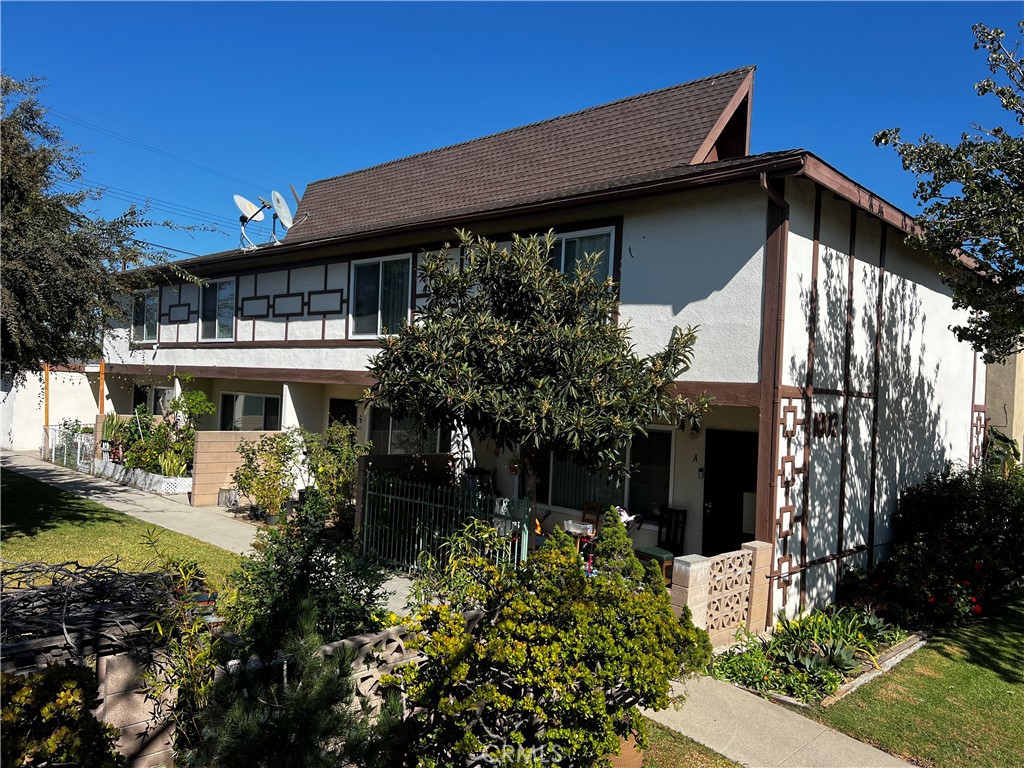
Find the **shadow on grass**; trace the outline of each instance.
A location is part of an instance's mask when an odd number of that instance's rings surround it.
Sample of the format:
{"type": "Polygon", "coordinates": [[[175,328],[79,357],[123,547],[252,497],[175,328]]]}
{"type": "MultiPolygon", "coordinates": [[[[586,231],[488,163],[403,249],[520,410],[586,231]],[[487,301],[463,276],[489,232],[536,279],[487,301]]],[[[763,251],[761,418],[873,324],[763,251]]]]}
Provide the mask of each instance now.
{"type": "Polygon", "coordinates": [[[992,604],[992,614],[978,622],[946,637],[947,643],[932,646],[939,654],[955,660],[967,662],[995,673],[1005,682],[1017,685],[1024,684],[1024,644],[1021,640],[1024,636],[1024,588],[1018,587],[992,604]]]}
{"type": "Polygon", "coordinates": [[[43,532],[71,525],[76,526],[97,523],[126,524],[128,520],[125,515],[105,508],[96,503],[52,487],[5,468],[0,473],[0,494],[2,498],[2,517],[0,521],[0,534],[5,539],[18,536],[31,537],[43,532]]]}

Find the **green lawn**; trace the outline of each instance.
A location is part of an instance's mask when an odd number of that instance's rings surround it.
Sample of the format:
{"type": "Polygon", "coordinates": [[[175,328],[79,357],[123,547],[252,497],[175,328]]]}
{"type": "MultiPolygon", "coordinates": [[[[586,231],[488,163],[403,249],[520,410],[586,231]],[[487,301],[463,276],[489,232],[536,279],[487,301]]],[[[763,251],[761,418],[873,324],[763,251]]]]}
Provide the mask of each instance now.
{"type": "Polygon", "coordinates": [[[241,556],[188,536],[157,527],[5,469],[0,476],[0,558],[16,562],[39,561],[51,563],[74,561],[86,565],[113,555],[120,556],[124,569],[143,569],[153,567],[155,554],[143,541],[148,530],[157,531],[160,550],[172,558],[193,558],[200,563],[214,586],[223,584],[228,573],[237,567],[241,556]]]}
{"type": "Polygon", "coordinates": [[[1024,590],[1018,590],[994,608],[992,614],[976,624],[932,641],[891,671],[864,686],[826,710],[815,710],[816,718],[860,740],[872,743],[899,757],[915,761],[919,765],[938,768],[1023,766],[1024,762],[1024,590]]]}
{"type": "Polygon", "coordinates": [[[643,768],[678,768],[684,766],[691,768],[739,768],[737,764],[683,735],[648,720],[647,724],[650,742],[644,753],[643,768]]]}

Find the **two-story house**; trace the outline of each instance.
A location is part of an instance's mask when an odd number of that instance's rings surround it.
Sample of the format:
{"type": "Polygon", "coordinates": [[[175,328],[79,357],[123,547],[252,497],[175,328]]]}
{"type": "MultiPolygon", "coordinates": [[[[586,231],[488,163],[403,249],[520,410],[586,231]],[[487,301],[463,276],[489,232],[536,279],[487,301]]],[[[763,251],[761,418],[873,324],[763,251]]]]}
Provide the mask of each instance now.
{"type": "MultiPolygon", "coordinates": [[[[674,325],[700,325],[693,367],[675,384],[682,393],[713,395],[715,407],[698,432],[657,424],[629,447],[636,469],[625,487],[614,489],[554,456],[539,482],[538,503],[562,515],[575,515],[586,498],[615,501],[644,514],[660,503],[687,509],[686,550],[712,555],[754,538],[774,545],[772,608],[801,606],[829,598],[841,569],[871,564],[883,553],[899,490],[949,461],[975,458],[984,433],[985,374],[978,357],[947,330],[962,319],[930,258],[905,246],[910,217],[804,149],[749,155],[753,68],[743,68],[312,183],[282,244],[224,252],[180,262],[202,285],[170,279],[137,296],[134,327],[112,337],[105,358],[107,408],[125,414],[140,397],[159,407],[170,372],[189,372],[219,407],[205,429],[323,428],[331,418],[356,419],[377,453],[447,450],[450,435],[421,435],[383,410],[366,412],[360,402],[379,335],[412,318],[424,295],[416,273],[422,254],[453,240],[456,226],[497,239],[555,229],[559,239],[556,269],[570,269],[583,252],[602,251],[601,270],[620,283],[620,322],[628,323],[639,354],[663,348],[674,325]]],[[[476,455],[511,490],[504,458],[482,449],[476,455]]]]}

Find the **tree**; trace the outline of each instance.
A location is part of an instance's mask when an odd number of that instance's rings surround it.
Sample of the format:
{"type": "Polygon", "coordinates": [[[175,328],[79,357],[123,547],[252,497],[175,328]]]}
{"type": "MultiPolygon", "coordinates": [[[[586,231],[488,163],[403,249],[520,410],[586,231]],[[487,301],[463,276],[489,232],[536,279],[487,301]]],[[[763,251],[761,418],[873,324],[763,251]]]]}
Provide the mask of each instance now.
{"type": "Polygon", "coordinates": [[[510,250],[500,249],[486,239],[461,231],[462,259],[452,258],[447,247],[426,257],[420,272],[429,298],[414,322],[381,339],[382,351],[371,361],[370,370],[378,382],[368,394],[369,402],[388,406],[395,418],[413,417],[426,429],[448,428],[465,429],[477,439],[491,440],[497,448],[518,453],[527,473],[529,491],[538,459],[546,450],[573,457],[580,465],[621,479],[629,470],[623,449],[633,435],[657,420],[675,421],[706,408],[706,397],[695,403],[671,394],[672,381],[690,365],[696,329],[675,329],[665,349],[648,357],[638,357],[629,341],[629,329],[617,324],[617,286],[609,279],[599,283],[593,277],[599,254],[589,255],[573,274],[563,274],[548,266],[555,239],[551,232],[541,237],[513,237],[510,250]]]}
{"type": "MultiPolygon", "coordinates": [[[[964,133],[958,145],[945,144],[926,134],[915,144],[903,141],[898,128],[881,131],[874,138],[876,145],[892,145],[902,159],[904,167],[918,178],[914,196],[924,208],[916,220],[919,229],[908,241],[925,248],[947,268],[942,279],[953,291],[954,307],[975,310],[967,324],[952,328],[959,340],[970,343],[989,362],[998,362],[1024,348],[1024,149],[1024,136],[1020,131],[1001,127],[985,128],[974,123],[974,134],[964,133]]],[[[985,50],[991,76],[976,84],[978,95],[994,94],[1016,124],[1024,127],[1024,70],[1018,52],[1007,47],[1003,30],[978,24],[972,28],[976,37],[975,50],[985,50]]],[[[1024,33],[1024,20],[1018,26],[1024,33]]]]}
{"type": "Polygon", "coordinates": [[[670,682],[681,675],[702,671],[710,660],[711,646],[706,632],[693,626],[688,610],[676,617],[662,575],[653,565],[647,570],[638,562],[618,513],[612,508],[599,532],[592,574],[588,576],[571,537],[558,529],[521,567],[499,567],[490,556],[455,551],[445,568],[457,576],[468,576],[473,588],[460,592],[454,604],[441,594],[437,601],[420,607],[409,641],[427,660],[401,667],[392,681],[407,697],[409,740],[412,746],[406,762],[424,768],[461,764],[515,766],[533,765],[592,766],[603,756],[618,753],[620,739],[634,734],[642,745],[646,739],[640,707],[660,709],[669,705],[670,682]],[[466,607],[476,610],[467,622],[466,607]]]}
{"type": "Polygon", "coordinates": [[[78,185],[83,173],[79,150],[65,142],[59,129],[47,122],[45,107],[38,101],[39,79],[16,80],[0,74],[0,192],[3,215],[0,221],[0,239],[3,245],[3,277],[0,294],[0,373],[19,381],[45,363],[57,365],[99,357],[102,333],[115,321],[125,321],[131,308],[124,300],[125,293],[147,281],[145,271],[126,276],[123,272],[161,262],[164,256],[150,250],[135,237],[138,229],[160,225],[145,218],[145,209],[132,205],[118,217],[104,220],[87,210],[87,202],[101,197],[96,190],[62,191],[60,184],[78,185]]]}

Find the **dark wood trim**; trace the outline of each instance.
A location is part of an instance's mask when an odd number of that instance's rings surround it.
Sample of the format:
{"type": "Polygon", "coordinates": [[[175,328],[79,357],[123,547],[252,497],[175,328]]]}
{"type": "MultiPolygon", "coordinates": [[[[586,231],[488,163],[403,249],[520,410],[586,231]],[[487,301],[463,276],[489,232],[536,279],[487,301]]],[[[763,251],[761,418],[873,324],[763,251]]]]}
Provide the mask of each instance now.
{"type": "MultiPolygon", "coordinates": [[[[742,81],[691,160],[690,165],[703,163],[707,161],[710,154],[723,131],[752,89],[754,72],[752,70],[742,81]]],[[[749,152],[749,109],[748,107],[747,132],[747,152],[749,152]]]]}
{"type": "MultiPolygon", "coordinates": [[[[279,316],[276,311],[276,302],[279,295],[275,294],[274,299],[274,317],[284,317],[284,340],[287,341],[289,337],[289,323],[290,313],[285,313],[279,316]]],[[[286,292],[283,296],[287,298],[292,296],[291,291],[291,280],[292,268],[286,269],[286,292]]],[[[305,297],[303,293],[300,299],[300,306],[299,315],[303,314],[305,297]]]]}
{"type": "Polygon", "coordinates": [[[970,406],[969,454],[968,461],[968,466],[973,468],[975,464],[975,453],[974,449],[975,441],[975,417],[977,374],[977,360],[978,356],[976,352],[972,350],[972,380],[970,406]]]}
{"type": "Polygon", "coordinates": [[[672,386],[672,393],[686,397],[695,397],[705,393],[715,398],[714,406],[731,407],[759,407],[761,385],[754,383],[708,382],[686,381],[675,381],[672,386]]]}
{"type": "Polygon", "coordinates": [[[108,363],[107,368],[118,374],[153,377],[186,372],[197,378],[214,378],[234,380],[257,380],[306,383],[345,384],[366,387],[372,386],[376,381],[364,371],[328,370],[235,367],[231,366],[188,366],[125,364],[108,363]]]}
{"type": "Polygon", "coordinates": [[[240,299],[240,306],[238,311],[242,319],[250,319],[254,321],[257,319],[267,319],[271,316],[272,298],[270,295],[253,295],[240,299]],[[247,302],[257,302],[260,301],[266,301],[266,309],[263,313],[257,312],[250,313],[245,306],[247,302]]]}
{"type": "Polygon", "coordinates": [[[306,315],[306,296],[305,292],[297,293],[288,292],[283,294],[277,294],[273,296],[273,317],[286,318],[286,329],[285,340],[287,340],[287,333],[288,319],[306,315]],[[279,313],[277,310],[277,302],[280,300],[295,299],[299,299],[299,309],[295,312],[283,312],[279,313]]]}
{"type": "MultiPolygon", "coordinates": [[[[218,341],[173,343],[161,344],[159,348],[163,350],[186,349],[244,349],[267,348],[350,348],[379,347],[376,339],[357,340],[335,339],[322,340],[310,339],[302,340],[273,340],[251,341],[218,341]]],[[[143,350],[156,348],[156,344],[149,343],[138,345],[133,345],[133,349],[143,350]]]]}
{"type": "Polygon", "coordinates": [[[881,341],[883,333],[884,313],[884,288],[888,226],[882,221],[881,226],[879,253],[879,265],[877,287],[876,326],[876,334],[874,346],[874,368],[873,385],[876,395],[871,428],[871,458],[869,496],[868,545],[868,570],[872,572],[874,565],[876,518],[877,514],[876,505],[877,465],[879,445],[878,425],[879,421],[880,399],[877,395],[880,391],[881,365],[881,341]]]}
{"type": "MultiPolygon", "coordinates": [[[[789,209],[785,204],[784,179],[762,180],[766,194],[766,237],[763,304],[761,321],[762,333],[759,392],[758,464],[757,481],[758,494],[755,522],[755,539],[773,544],[773,562],[775,555],[775,525],[778,485],[778,455],[779,447],[778,428],[780,393],[780,359],[784,328],[785,302],[785,289],[789,209]]],[[[767,621],[773,613],[774,607],[773,590],[769,595],[767,621]]]]}
{"type": "Polygon", "coordinates": [[[807,154],[803,170],[803,174],[845,200],[907,234],[912,234],[916,230],[913,217],[897,208],[847,177],[813,155],[807,154]]]}
{"type": "Polygon", "coordinates": [[[341,315],[344,310],[344,293],[341,289],[309,291],[306,294],[306,316],[312,316],[341,315]],[[314,310],[312,307],[312,301],[313,297],[326,296],[329,295],[337,295],[338,299],[338,310],[314,310]]]}
{"type": "MultiPolygon", "coordinates": [[[[847,501],[846,484],[848,473],[849,419],[849,393],[852,388],[851,371],[854,302],[853,298],[856,255],[856,243],[858,208],[850,204],[849,246],[847,254],[848,272],[844,345],[843,387],[844,391],[842,413],[839,495],[837,530],[837,552],[843,551],[845,536],[845,518],[847,510],[847,501]]],[[[841,562],[837,576],[842,576],[841,562]]]]}
{"type": "MultiPolygon", "coordinates": [[[[330,266],[327,264],[323,264],[323,293],[327,293],[329,291],[328,287],[330,266]]],[[[327,340],[326,328],[327,314],[321,314],[321,340],[327,340]]],[[[345,294],[344,289],[339,289],[342,301],[340,306],[344,307],[344,300],[345,294]]]]}

